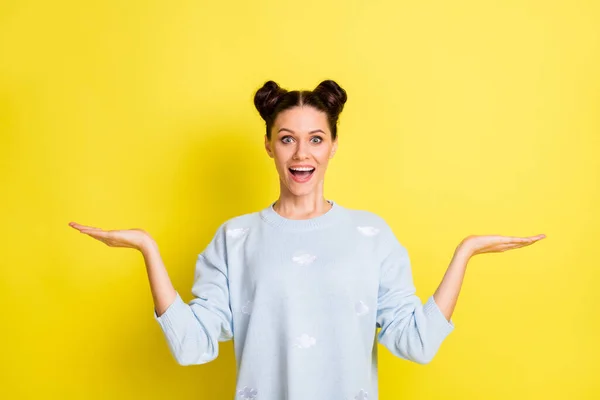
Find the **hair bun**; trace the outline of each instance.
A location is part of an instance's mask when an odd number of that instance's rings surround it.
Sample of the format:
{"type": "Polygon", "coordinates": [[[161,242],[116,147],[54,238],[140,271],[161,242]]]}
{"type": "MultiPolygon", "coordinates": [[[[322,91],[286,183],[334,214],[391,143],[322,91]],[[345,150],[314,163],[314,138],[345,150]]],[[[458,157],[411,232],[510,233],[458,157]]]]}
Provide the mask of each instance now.
{"type": "Polygon", "coordinates": [[[343,109],[344,105],[347,100],[347,95],[345,90],[338,85],[335,81],[331,80],[324,80],[313,90],[319,97],[327,107],[333,115],[339,115],[343,109]]]}
{"type": "Polygon", "coordinates": [[[254,102],[255,106],[262,118],[266,121],[271,117],[277,105],[287,91],[279,86],[276,82],[269,80],[257,91],[254,97],[254,102]]]}

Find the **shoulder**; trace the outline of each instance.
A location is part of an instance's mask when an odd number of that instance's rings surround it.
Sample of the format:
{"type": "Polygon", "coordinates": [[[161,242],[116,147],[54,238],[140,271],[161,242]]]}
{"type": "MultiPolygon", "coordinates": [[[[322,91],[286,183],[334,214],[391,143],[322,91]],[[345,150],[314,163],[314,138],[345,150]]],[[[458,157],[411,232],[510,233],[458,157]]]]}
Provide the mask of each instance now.
{"type": "Polygon", "coordinates": [[[209,247],[214,246],[219,251],[224,252],[228,237],[233,239],[243,237],[248,231],[252,224],[256,223],[259,214],[255,212],[232,217],[221,223],[217,228],[209,244],[209,247]]]}
{"type": "Polygon", "coordinates": [[[350,221],[354,228],[357,236],[360,242],[366,241],[374,246],[373,249],[379,260],[384,260],[392,254],[397,254],[398,251],[402,253],[406,252],[406,248],[398,239],[391,227],[383,216],[377,213],[371,211],[358,209],[347,209],[350,221]]]}
{"type": "Polygon", "coordinates": [[[395,246],[399,245],[403,246],[398,239],[391,226],[382,215],[371,211],[359,209],[346,209],[348,213],[350,221],[363,236],[373,237],[385,243],[395,246]]]}
{"type": "Polygon", "coordinates": [[[252,212],[229,218],[220,225],[218,229],[218,234],[224,237],[226,236],[233,237],[244,234],[247,231],[252,227],[260,223],[260,217],[259,212],[252,212]]]}
{"type": "Polygon", "coordinates": [[[383,231],[390,232],[390,226],[382,216],[374,212],[366,210],[360,209],[354,209],[346,208],[347,214],[352,224],[356,225],[357,229],[361,230],[362,227],[365,232],[371,231],[375,232],[376,229],[379,232],[383,231]]]}

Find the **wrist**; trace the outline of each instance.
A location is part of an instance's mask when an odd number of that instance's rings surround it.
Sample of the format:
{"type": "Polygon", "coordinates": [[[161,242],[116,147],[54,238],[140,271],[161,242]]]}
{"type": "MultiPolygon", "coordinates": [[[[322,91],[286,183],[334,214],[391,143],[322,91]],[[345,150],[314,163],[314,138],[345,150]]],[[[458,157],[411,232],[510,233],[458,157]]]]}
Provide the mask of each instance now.
{"type": "Polygon", "coordinates": [[[144,235],[143,238],[140,243],[138,250],[144,254],[145,255],[152,250],[158,247],[156,243],[152,237],[148,235],[144,235]]]}
{"type": "Polygon", "coordinates": [[[468,260],[474,255],[473,252],[472,248],[467,244],[469,243],[462,241],[457,247],[455,251],[455,256],[458,257],[464,258],[468,260]]]}

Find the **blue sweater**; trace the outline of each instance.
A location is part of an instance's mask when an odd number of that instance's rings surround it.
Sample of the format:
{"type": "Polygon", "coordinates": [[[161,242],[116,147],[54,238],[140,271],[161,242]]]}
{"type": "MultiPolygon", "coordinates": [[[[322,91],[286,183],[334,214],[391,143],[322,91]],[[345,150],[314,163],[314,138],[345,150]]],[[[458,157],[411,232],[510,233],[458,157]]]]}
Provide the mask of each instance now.
{"type": "Polygon", "coordinates": [[[377,366],[377,341],[398,357],[422,364],[430,362],[447,336],[454,328],[454,322],[446,320],[431,295],[423,305],[415,292],[408,253],[382,218],[371,212],[345,208],[330,200],[332,208],[320,216],[303,220],[286,219],[273,210],[273,204],[260,211],[232,218],[220,226],[211,242],[197,258],[192,292],[195,298],[185,304],[178,292],[175,300],[161,316],[153,315],[164,333],[171,353],[180,365],[204,364],[218,357],[219,342],[234,339],[237,372],[235,400],[374,400],[378,398],[377,366]]]}

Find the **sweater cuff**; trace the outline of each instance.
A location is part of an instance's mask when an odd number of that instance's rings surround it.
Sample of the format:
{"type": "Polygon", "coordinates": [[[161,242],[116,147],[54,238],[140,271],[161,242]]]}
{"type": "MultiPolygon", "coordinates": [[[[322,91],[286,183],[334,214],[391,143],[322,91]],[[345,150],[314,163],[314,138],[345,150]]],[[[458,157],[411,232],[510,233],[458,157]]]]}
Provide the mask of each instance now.
{"type": "Polygon", "coordinates": [[[444,338],[450,333],[454,330],[455,326],[451,318],[448,321],[435,302],[433,295],[431,295],[428,299],[423,308],[425,314],[433,325],[435,327],[434,331],[438,332],[441,337],[444,338]]]}
{"type": "Polygon", "coordinates": [[[173,333],[177,332],[176,325],[178,321],[182,321],[181,315],[182,315],[187,311],[186,308],[190,307],[183,301],[178,292],[176,292],[176,297],[172,304],[166,309],[164,313],[158,316],[154,308],[153,313],[155,320],[159,323],[161,327],[165,332],[169,332],[173,333]]]}

